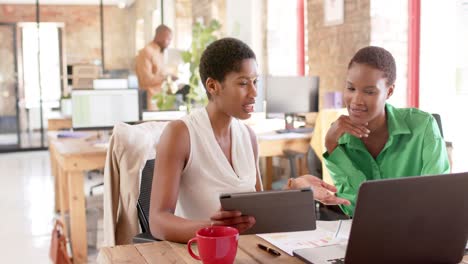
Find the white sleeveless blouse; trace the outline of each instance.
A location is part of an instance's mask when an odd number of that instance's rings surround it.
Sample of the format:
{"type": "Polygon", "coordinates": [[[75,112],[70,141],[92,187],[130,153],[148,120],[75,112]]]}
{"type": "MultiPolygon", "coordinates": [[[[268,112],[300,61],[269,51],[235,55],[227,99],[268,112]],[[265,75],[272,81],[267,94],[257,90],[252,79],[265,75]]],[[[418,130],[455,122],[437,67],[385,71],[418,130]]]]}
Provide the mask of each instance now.
{"type": "Polygon", "coordinates": [[[247,126],[238,120],[233,118],[231,124],[231,154],[233,166],[232,167],[217,142],[206,109],[195,109],[191,114],[182,118],[188,129],[190,138],[190,152],[188,161],[182,173],[180,183],[175,215],[188,219],[195,220],[208,220],[214,213],[220,209],[219,194],[224,193],[255,191],[256,177],[256,162],[253,151],[250,135],[247,126]]]}

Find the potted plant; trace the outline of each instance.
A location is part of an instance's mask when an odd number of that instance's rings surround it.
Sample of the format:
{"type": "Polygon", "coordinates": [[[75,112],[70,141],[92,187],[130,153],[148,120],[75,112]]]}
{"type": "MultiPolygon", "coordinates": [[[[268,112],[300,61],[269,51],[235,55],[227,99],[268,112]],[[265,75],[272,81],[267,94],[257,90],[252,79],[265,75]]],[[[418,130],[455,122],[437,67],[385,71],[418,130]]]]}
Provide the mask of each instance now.
{"type": "Polygon", "coordinates": [[[60,100],[61,110],[61,112],[63,116],[71,116],[72,114],[72,107],[71,94],[63,94],[60,100]]]}
{"type": "Polygon", "coordinates": [[[161,93],[155,94],[152,99],[156,101],[157,109],[161,111],[168,110],[176,110],[176,97],[175,93],[177,89],[170,76],[168,76],[167,80],[164,81],[161,87],[162,89],[161,93]]]}
{"type": "Polygon", "coordinates": [[[216,20],[212,20],[208,25],[204,25],[198,22],[195,23],[192,30],[192,44],[189,50],[182,52],[182,59],[185,63],[189,63],[190,75],[189,83],[190,89],[186,100],[187,112],[190,112],[193,104],[200,105],[206,105],[208,101],[206,94],[200,79],[199,70],[199,64],[202,53],[206,47],[214,41],[218,39],[218,31],[221,27],[220,23],[216,20]]]}

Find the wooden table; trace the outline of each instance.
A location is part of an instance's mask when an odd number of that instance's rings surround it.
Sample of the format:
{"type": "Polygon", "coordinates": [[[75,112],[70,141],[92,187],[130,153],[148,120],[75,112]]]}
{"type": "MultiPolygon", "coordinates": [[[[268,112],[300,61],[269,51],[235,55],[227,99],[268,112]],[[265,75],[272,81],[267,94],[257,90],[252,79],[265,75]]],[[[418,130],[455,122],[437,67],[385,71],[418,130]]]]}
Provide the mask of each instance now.
{"type": "MultiPolygon", "coordinates": [[[[84,185],[84,172],[91,170],[104,168],[106,156],[106,148],[94,146],[96,132],[90,134],[82,138],[57,138],[58,132],[54,131],[48,132],[49,146],[52,173],[55,178],[55,209],[61,212],[63,221],[65,212],[69,211],[70,217],[70,232],[69,236],[72,242],[72,249],[75,263],[82,263],[87,261],[86,215],[84,185]]],[[[274,134],[264,134],[259,136],[259,156],[267,158],[267,171],[264,176],[264,183],[265,189],[271,189],[272,176],[272,157],[284,154],[282,149],[289,149],[306,152],[310,139],[310,135],[304,135],[297,138],[286,138],[288,135],[278,136],[274,136],[274,134]]]]}
{"type": "MultiPolygon", "coordinates": [[[[201,262],[194,259],[188,254],[186,244],[181,244],[164,241],[158,242],[102,248],[98,256],[97,262],[102,264],[119,263],[172,263],[200,264],[201,262]]],[[[291,256],[255,235],[241,235],[239,241],[239,245],[235,261],[235,263],[278,263],[299,264],[303,262],[297,258],[291,256]],[[281,252],[281,256],[277,257],[271,255],[266,252],[261,250],[257,247],[257,243],[261,243],[267,245],[281,252]]],[[[463,263],[468,263],[468,255],[463,258],[463,263]]]]}
{"type": "MultiPolygon", "coordinates": [[[[291,150],[303,153],[306,153],[310,144],[312,134],[277,134],[274,132],[269,133],[257,134],[258,139],[259,149],[259,157],[265,158],[266,164],[265,169],[265,173],[262,175],[263,177],[264,190],[271,190],[272,186],[273,174],[273,169],[272,158],[276,156],[283,156],[283,150],[291,150]]],[[[300,168],[304,166],[299,166],[300,168]]]]}
{"type": "MultiPolygon", "coordinates": [[[[133,263],[137,264],[142,263],[187,263],[200,264],[201,262],[192,258],[187,251],[187,244],[182,244],[164,241],[160,242],[127,245],[105,248],[101,248],[97,261],[99,263],[133,263]]],[[[257,243],[261,243],[267,245],[271,245],[256,235],[241,235],[239,241],[239,245],[236,257],[235,263],[295,263],[299,264],[303,262],[272,246],[274,248],[281,252],[281,256],[277,257],[271,255],[266,252],[261,250],[257,247],[257,243]]]]}
{"type": "MultiPolygon", "coordinates": [[[[60,198],[59,181],[58,176],[59,174],[57,161],[59,157],[63,159],[63,154],[73,154],[75,159],[79,158],[79,163],[83,162],[90,163],[93,169],[101,169],[105,166],[103,161],[100,165],[100,161],[105,160],[106,149],[102,148],[93,147],[89,139],[95,134],[90,132],[90,137],[79,139],[61,138],[57,138],[58,131],[48,131],[48,138],[52,175],[57,179],[55,182],[55,212],[60,211],[60,198]],[[56,153],[56,147],[57,143],[65,151],[60,153],[56,153]],[[88,158],[88,153],[93,153],[94,156],[88,158]],[[86,161],[81,159],[86,157],[86,161]]],[[[310,142],[311,134],[305,134],[292,138],[285,134],[276,134],[274,132],[268,133],[258,134],[259,156],[266,159],[266,170],[263,176],[264,189],[270,191],[273,177],[272,157],[283,155],[283,150],[292,150],[306,154],[310,142]]]]}
{"type": "Polygon", "coordinates": [[[60,209],[63,221],[66,212],[69,211],[70,221],[70,232],[69,236],[72,242],[72,250],[75,263],[87,263],[87,239],[85,198],[84,187],[84,172],[95,169],[100,169],[104,167],[106,155],[106,149],[102,147],[98,147],[94,146],[95,139],[94,134],[81,138],[57,138],[57,132],[49,132],[49,146],[51,158],[51,164],[55,179],[56,201],[59,205],[57,209],[60,209]]]}
{"type": "Polygon", "coordinates": [[[58,116],[56,117],[52,117],[48,118],[48,125],[47,127],[48,131],[55,131],[65,129],[71,129],[72,127],[72,121],[71,117],[64,117],[58,116]]]}

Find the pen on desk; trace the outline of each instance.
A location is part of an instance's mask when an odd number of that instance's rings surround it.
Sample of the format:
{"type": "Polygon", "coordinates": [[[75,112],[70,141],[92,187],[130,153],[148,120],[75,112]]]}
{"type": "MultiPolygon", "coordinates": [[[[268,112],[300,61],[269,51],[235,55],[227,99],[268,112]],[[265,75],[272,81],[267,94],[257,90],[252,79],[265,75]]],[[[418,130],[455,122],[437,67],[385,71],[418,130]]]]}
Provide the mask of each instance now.
{"type": "Polygon", "coordinates": [[[342,220],[339,220],[338,228],[337,229],[334,235],[334,238],[338,238],[337,237],[340,231],[342,223],[342,220]]]}
{"type": "Polygon", "coordinates": [[[258,247],[263,250],[275,256],[280,256],[281,254],[280,252],[276,251],[276,250],[266,246],[262,244],[257,244],[258,247]]]}

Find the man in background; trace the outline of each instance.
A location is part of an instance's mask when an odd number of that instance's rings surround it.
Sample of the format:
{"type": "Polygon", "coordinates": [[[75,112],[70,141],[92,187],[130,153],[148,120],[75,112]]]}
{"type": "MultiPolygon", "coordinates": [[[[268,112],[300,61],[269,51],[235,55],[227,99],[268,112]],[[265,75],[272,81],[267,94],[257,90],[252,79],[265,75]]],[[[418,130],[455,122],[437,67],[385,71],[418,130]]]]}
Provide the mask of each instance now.
{"type": "Polygon", "coordinates": [[[139,84],[139,88],[143,90],[146,95],[146,109],[151,110],[156,110],[156,106],[152,102],[152,97],[161,91],[161,86],[166,77],[166,74],[164,66],[164,51],[169,45],[172,39],[172,32],[170,28],[164,25],[161,25],[156,28],[154,40],[141,49],[139,52],[136,59],[136,72],[139,84]]]}

